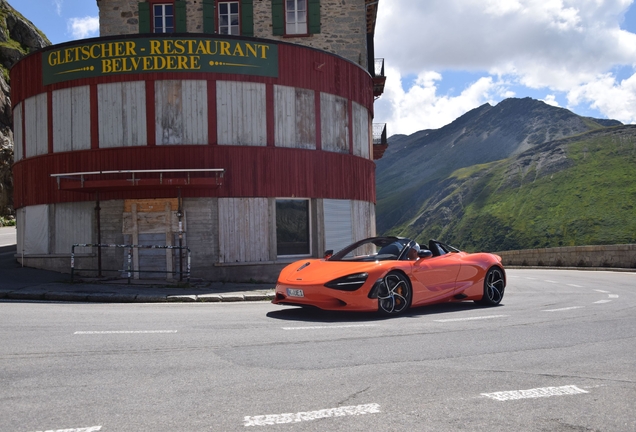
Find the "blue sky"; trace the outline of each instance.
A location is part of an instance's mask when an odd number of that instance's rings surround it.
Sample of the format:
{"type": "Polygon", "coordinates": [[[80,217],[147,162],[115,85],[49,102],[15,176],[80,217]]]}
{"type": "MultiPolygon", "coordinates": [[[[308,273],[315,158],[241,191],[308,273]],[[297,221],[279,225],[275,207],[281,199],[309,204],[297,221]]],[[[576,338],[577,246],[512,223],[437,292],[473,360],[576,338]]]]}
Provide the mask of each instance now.
{"type": "MultiPolygon", "coordinates": [[[[409,134],[419,130],[442,127],[471,109],[486,103],[495,104],[508,97],[530,97],[569,109],[580,115],[616,119],[626,123],[636,123],[636,6],[628,0],[380,0],[376,31],[376,57],[385,59],[386,89],[375,105],[375,122],[388,124],[389,135],[398,133],[409,134]]],[[[97,0],[9,0],[10,4],[42,30],[54,44],[99,35],[97,0]]]]}

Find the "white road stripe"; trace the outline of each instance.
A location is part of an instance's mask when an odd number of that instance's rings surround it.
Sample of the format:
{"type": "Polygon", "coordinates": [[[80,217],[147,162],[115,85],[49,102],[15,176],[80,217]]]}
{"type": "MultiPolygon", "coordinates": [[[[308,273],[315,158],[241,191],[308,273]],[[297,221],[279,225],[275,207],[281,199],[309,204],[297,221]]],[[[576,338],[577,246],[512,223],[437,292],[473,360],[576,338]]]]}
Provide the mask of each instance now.
{"type": "Polygon", "coordinates": [[[574,307],[568,307],[555,309],[545,310],[542,311],[546,312],[554,312],[572,310],[582,308],[584,307],[582,306],[572,306],[574,307]]]}
{"type": "Polygon", "coordinates": [[[536,278],[528,277],[527,277],[524,279],[531,280],[538,280],[536,278]]]}
{"type": "Polygon", "coordinates": [[[611,302],[611,300],[602,300],[594,302],[594,304],[603,304],[611,302]]]}
{"type": "Polygon", "coordinates": [[[449,322],[468,321],[475,320],[492,319],[497,318],[506,317],[509,315],[494,315],[490,316],[471,317],[463,318],[448,319],[436,320],[433,321],[437,322],[449,322]]]}
{"type": "Polygon", "coordinates": [[[610,294],[609,293],[608,298],[613,299],[619,298],[619,295],[614,294],[610,294]]]}
{"type": "Polygon", "coordinates": [[[593,291],[595,291],[601,293],[609,293],[609,291],[601,290],[597,289],[593,291]]]}
{"type": "Polygon", "coordinates": [[[360,325],[348,325],[326,326],[315,326],[293,327],[283,327],[282,330],[306,330],[327,329],[334,329],[349,328],[370,327],[374,327],[378,324],[362,324],[360,325]]]}
{"type": "Polygon", "coordinates": [[[149,331],[77,331],[73,334],[78,335],[85,335],[106,334],[160,334],[173,333],[177,333],[177,330],[153,330],[149,331]]]}
{"type": "Polygon", "coordinates": [[[543,280],[546,282],[550,283],[557,284],[558,282],[550,280],[543,280]]]}
{"type": "Polygon", "coordinates": [[[380,412],[380,405],[375,403],[363,405],[341,407],[308,412],[263,415],[257,416],[248,416],[244,417],[244,427],[255,426],[265,426],[279,424],[297,423],[304,421],[309,421],[326,418],[359,415],[372,414],[380,412]]]}
{"type": "Polygon", "coordinates": [[[549,387],[512,391],[507,391],[491,393],[482,393],[483,396],[500,401],[504,401],[534,398],[557,396],[572,395],[590,393],[581,389],[574,385],[567,385],[569,386],[555,387],[549,387]]]}
{"type": "Polygon", "coordinates": [[[582,288],[584,287],[576,284],[566,284],[569,286],[578,288],[582,288]]]}
{"type": "Polygon", "coordinates": [[[100,431],[102,427],[103,426],[93,426],[91,427],[78,428],[56,429],[51,429],[43,431],[34,431],[37,432],[91,432],[100,431]]]}

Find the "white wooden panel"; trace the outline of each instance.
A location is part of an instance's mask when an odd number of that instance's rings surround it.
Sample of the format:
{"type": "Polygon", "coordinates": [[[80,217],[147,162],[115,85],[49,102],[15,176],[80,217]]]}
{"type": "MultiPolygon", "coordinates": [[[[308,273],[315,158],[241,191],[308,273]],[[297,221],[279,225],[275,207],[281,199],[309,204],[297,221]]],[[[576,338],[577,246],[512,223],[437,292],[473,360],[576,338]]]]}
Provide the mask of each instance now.
{"type": "Polygon", "coordinates": [[[316,126],[314,92],[315,91],[284,86],[274,86],[275,98],[275,138],[276,146],[280,147],[314,149],[316,148],[316,126]]]}
{"type": "Polygon", "coordinates": [[[28,206],[25,211],[24,237],[24,254],[49,254],[49,222],[48,215],[49,205],[36,205],[34,206],[28,206]]]}
{"type": "Polygon", "coordinates": [[[145,82],[124,82],[98,85],[99,128],[100,148],[132,146],[139,146],[147,144],[145,94],[145,82]]]}
{"type": "Polygon", "coordinates": [[[353,242],[358,241],[368,237],[372,237],[376,235],[375,222],[375,204],[363,201],[353,201],[352,206],[353,242]]]}
{"type": "Polygon", "coordinates": [[[355,102],[352,103],[353,137],[353,149],[354,155],[369,159],[370,157],[370,148],[371,144],[370,140],[369,121],[369,113],[363,106],[355,102]]]}
{"type": "Polygon", "coordinates": [[[14,162],[20,161],[23,157],[23,133],[22,102],[14,108],[13,113],[14,147],[14,162]]]}
{"type": "Polygon", "coordinates": [[[183,82],[183,114],[185,125],[185,133],[184,138],[185,144],[208,144],[208,120],[207,97],[207,81],[199,80],[187,80],[183,82]]]}
{"type": "Polygon", "coordinates": [[[325,238],[325,246],[326,250],[333,249],[335,253],[353,242],[352,233],[353,235],[352,220],[352,205],[350,200],[338,200],[324,199],[323,203],[325,227],[324,226],[325,238]]]}
{"type": "Polygon", "coordinates": [[[265,84],[260,83],[217,81],[217,137],[219,145],[265,146],[267,142],[266,119],[266,88],[265,84]]]}
{"type": "MultiPolygon", "coordinates": [[[[61,203],[55,205],[55,244],[54,253],[67,254],[71,252],[72,244],[88,244],[93,243],[93,218],[95,202],[73,202],[71,203],[61,203]]],[[[76,248],[74,253],[87,253],[91,252],[91,248],[76,248]]]]}
{"type": "Polygon", "coordinates": [[[184,119],[183,106],[182,81],[171,80],[169,81],[159,81],[155,82],[155,113],[156,145],[162,145],[181,144],[184,140],[184,119]]]}
{"type": "Polygon", "coordinates": [[[48,127],[47,104],[47,94],[42,94],[29,98],[25,100],[25,116],[24,121],[26,126],[25,130],[26,152],[26,157],[31,157],[48,153],[48,127]]]}
{"type": "Polygon", "coordinates": [[[229,198],[227,199],[219,199],[218,205],[219,217],[219,262],[225,263],[244,262],[257,262],[269,260],[269,207],[267,198],[229,198]]]}
{"type": "Polygon", "coordinates": [[[349,153],[349,127],[348,104],[346,99],[331,94],[321,93],[321,138],[322,150],[343,153],[349,153]]]}
{"type": "Polygon", "coordinates": [[[52,96],[53,124],[53,148],[54,152],[59,152],[77,150],[90,149],[91,145],[90,140],[90,90],[89,86],[84,86],[54,91],[52,96]]]}

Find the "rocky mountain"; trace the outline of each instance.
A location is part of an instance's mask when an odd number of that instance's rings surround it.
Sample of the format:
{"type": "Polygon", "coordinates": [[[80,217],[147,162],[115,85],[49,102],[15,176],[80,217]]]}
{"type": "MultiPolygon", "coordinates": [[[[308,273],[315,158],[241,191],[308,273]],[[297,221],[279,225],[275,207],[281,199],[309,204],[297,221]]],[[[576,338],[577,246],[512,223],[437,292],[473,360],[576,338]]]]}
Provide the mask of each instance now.
{"type": "MultiPolygon", "coordinates": [[[[532,213],[522,199],[543,208],[543,202],[556,196],[550,189],[556,187],[555,181],[541,191],[546,195],[530,201],[529,191],[547,178],[561,178],[565,185],[574,186],[565,173],[578,171],[580,163],[574,159],[576,144],[591,139],[607,140],[615,132],[630,143],[635,129],[612,120],[600,120],[581,117],[567,110],[550,106],[542,102],[527,98],[504,100],[496,106],[484,105],[468,113],[442,129],[422,131],[409,136],[393,136],[383,159],[378,162],[377,174],[378,192],[377,220],[379,233],[389,233],[413,237],[423,241],[436,237],[466,248],[498,250],[530,247],[579,243],[604,243],[610,240],[593,237],[573,239],[556,236],[548,240],[541,232],[526,236],[514,231],[528,229],[512,223],[506,216],[499,220],[493,217],[493,209],[485,211],[483,206],[490,203],[496,207],[497,200],[503,200],[500,192],[514,190],[520,207],[512,206],[508,201],[510,212],[518,216],[517,223],[525,220],[518,212],[532,213]]],[[[617,162],[600,150],[594,154],[611,165],[617,162]]],[[[574,210],[578,202],[563,195],[560,200],[569,202],[574,210]]],[[[539,226],[543,223],[539,214],[534,222],[539,226]]],[[[588,147],[604,149],[603,145],[589,144],[588,147]]]]}
{"type": "Polygon", "coordinates": [[[467,113],[448,125],[436,130],[424,130],[409,136],[400,135],[391,137],[389,146],[382,159],[377,162],[377,214],[378,232],[382,233],[409,220],[419,209],[411,207],[405,209],[398,203],[421,202],[436,192],[430,188],[429,183],[445,178],[457,169],[504,159],[545,142],[604,127],[597,121],[579,116],[566,109],[554,107],[530,98],[520,99],[505,99],[496,106],[486,104],[467,113]]]}
{"type": "Polygon", "coordinates": [[[5,0],[0,0],[0,145],[0,216],[8,216],[13,213],[12,198],[13,185],[11,173],[11,167],[13,160],[12,110],[11,110],[9,70],[17,61],[30,52],[41,48],[50,45],[48,39],[29,21],[19,13],[5,0]]]}

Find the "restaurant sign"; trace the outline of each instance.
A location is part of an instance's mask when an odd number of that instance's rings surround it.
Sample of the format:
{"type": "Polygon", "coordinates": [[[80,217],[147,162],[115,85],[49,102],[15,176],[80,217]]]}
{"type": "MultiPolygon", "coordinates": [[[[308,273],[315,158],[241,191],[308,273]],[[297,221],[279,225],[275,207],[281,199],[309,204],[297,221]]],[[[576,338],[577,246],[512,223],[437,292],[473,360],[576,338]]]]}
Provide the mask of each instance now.
{"type": "Polygon", "coordinates": [[[112,76],[120,74],[170,72],[207,72],[240,74],[273,77],[278,77],[278,45],[254,41],[207,38],[167,38],[138,38],[122,40],[106,40],[62,47],[43,52],[43,84],[47,85],[75,79],[112,76]]]}

